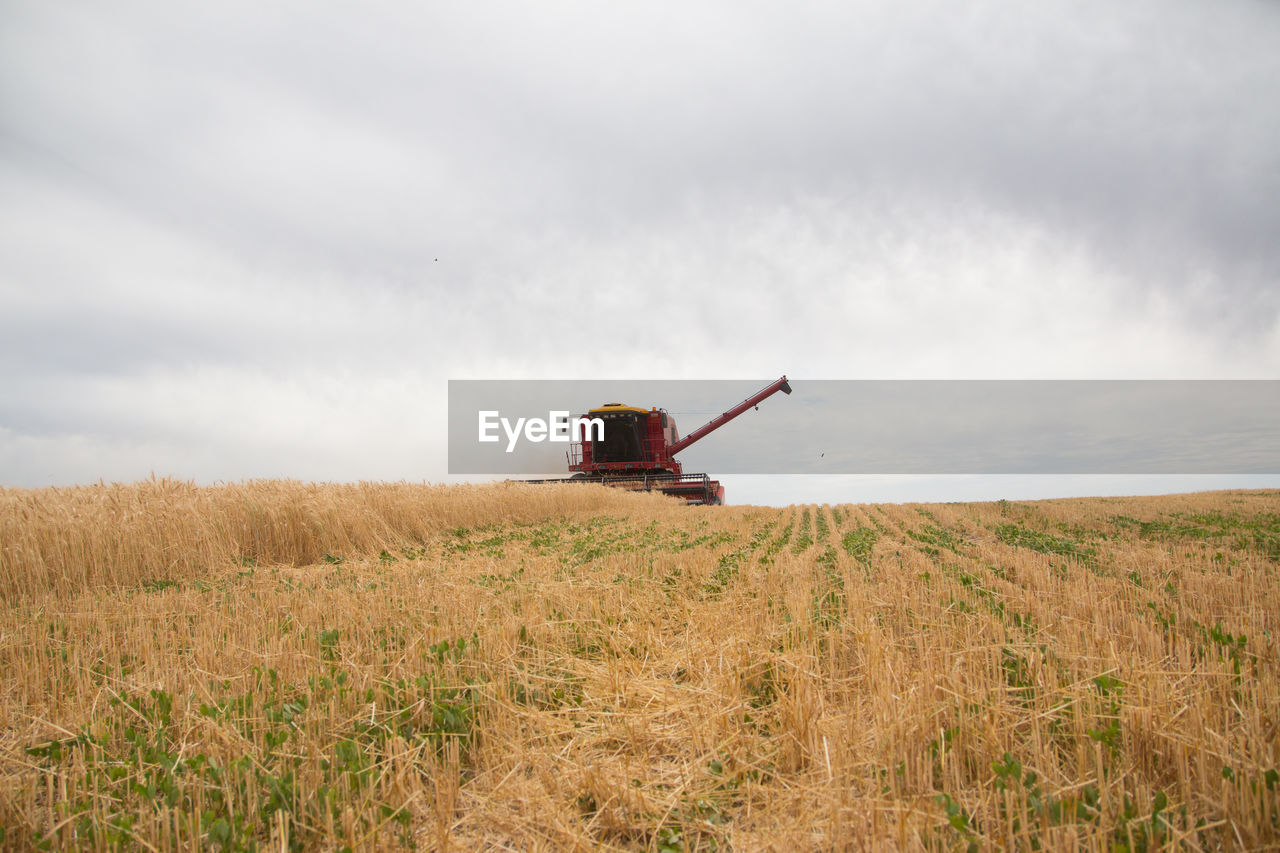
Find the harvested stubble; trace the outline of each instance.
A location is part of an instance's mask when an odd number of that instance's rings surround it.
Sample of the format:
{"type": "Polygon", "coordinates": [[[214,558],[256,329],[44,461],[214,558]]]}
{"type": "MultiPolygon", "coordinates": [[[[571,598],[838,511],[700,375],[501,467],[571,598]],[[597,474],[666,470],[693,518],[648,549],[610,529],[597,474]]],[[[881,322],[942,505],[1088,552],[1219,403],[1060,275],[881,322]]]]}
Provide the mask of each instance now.
{"type": "Polygon", "coordinates": [[[162,481],[135,486],[0,493],[6,610],[0,622],[0,816],[6,846],[191,848],[435,848],[802,849],[912,847],[1259,848],[1280,844],[1280,679],[1278,674],[1280,494],[1227,492],[1153,498],[914,506],[688,508],[662,498],[587,487],[246,484],[205,489],[162,481]]]}

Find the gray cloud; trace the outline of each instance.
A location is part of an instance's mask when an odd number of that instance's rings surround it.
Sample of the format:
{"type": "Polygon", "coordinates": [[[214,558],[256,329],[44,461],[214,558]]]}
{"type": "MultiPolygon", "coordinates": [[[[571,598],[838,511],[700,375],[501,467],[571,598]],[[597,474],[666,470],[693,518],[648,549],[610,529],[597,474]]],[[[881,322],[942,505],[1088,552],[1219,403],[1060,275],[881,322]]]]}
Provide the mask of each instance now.
{"type": "Polygon", "coordinates": [[[156,2],[97,6],[8,3],[0,33],[0,301],[0,482],[94,479],[106,470],[229,479],[266,472],[313,478],[443,475],[444,380],[471,377],[708,377],[791,375],[821,377],[1274,377],[1280,364],[1280,103],[1273,97],[1280,10],[1266,2],[975,3],[614,5],[588,13],[570,4],[365,5],[359,13],[311,4],[222,4],[195,12],[156,2]],[[219,422],[226,411],[259,424],[254,431],[219,422]],[[416,422],[411,428],[385,413],[398,405],[416,422]]]}

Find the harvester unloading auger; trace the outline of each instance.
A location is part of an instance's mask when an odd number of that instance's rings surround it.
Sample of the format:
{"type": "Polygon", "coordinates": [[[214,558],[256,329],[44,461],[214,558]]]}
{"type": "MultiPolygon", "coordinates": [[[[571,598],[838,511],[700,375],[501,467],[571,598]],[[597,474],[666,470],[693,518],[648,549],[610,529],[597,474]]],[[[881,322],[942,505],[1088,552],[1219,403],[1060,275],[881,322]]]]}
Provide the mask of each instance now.
{"type": "Polygon", "coordinates": [[[567,479],[526,481],[537,483],[599,483],[634,490],[658,491],[685,499],[690,504],[720,505],[724,500],[724,487],[706,474],[685,474],[675,455],[779,391],[789,395],[791,388],[785,375],[779,379],[683,438],[679,436],[674,419],[665,409],[655,408],[647,410],[618,403],[610,403],[589,411],[585,418],[603,421],[603,437],[591,438],[572,444],[568,453],[569,470],[574,473],[567,479]]]}

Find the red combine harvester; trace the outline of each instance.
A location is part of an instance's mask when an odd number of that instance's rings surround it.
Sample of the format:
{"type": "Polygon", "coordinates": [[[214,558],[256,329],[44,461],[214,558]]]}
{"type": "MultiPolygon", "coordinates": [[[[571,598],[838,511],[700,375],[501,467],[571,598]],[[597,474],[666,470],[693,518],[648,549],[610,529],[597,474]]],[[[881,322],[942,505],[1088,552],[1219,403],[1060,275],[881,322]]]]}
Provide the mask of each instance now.
{"type": "MultiPolygon", "coordinates": [[[[724,487],[706,474],[685,474],[675,455],[779,391],[790,395],[791,388],[785,375],[779,379],[683,438],[679,437],[674,418],[664,409],[645,409],[612,402],[589,411],[585,418],[603,421],[603,437],[572,444],[568,454],[569,470],[575,473],[568,479],[526,481],[535,483],[594,482],[634,490],[658,491],[685,499],[690,504],[720,505],[724,500],[724,487]]],[[[587,429],[589,437],[595,430],[587,429]]]]}

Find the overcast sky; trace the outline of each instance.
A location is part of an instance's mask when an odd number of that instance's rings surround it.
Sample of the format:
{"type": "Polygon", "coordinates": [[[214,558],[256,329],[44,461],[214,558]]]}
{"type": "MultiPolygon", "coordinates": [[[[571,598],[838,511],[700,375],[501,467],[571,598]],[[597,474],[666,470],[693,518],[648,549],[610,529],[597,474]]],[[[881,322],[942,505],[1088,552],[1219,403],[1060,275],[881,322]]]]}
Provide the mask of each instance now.
{"type": "MultiPolygon", "coordinates": [[[[207,482],[249,478],[444,480],[446,380],[468,378],[991,378],[1280,378],[1280,4],[1270,0],[815,3],[304,3],[30,2],[0,1],[0,484],[34,486],[167,475],[207,482]]],[[[840,501],[843,481],[823,481],[797,499],[840,501]]],[[[729,499],[772,503],[767,481],[752,481],[729,499]]]]}

